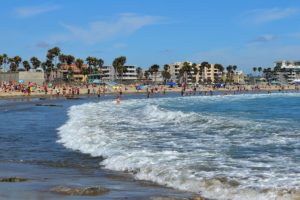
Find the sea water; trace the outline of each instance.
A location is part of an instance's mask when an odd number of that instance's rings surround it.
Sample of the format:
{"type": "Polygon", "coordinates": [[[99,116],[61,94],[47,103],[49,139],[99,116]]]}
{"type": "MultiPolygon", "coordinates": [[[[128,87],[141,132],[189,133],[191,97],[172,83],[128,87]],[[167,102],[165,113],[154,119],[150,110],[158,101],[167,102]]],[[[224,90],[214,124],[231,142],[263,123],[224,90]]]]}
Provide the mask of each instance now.
{"type": "Polygon", "coordinates": [[[255,94],[233,95],[172,97],[143,99],[130,99],[122,101],[120,105],[116,105],[115,100],[110,100],[71,106],[68,112],[68,120],[58,130],[59,142],[67,148],[96,157],[100,156],[105,159],[98,164],[112,170],[131,172],[136,179],[153,181],[159,184],[186,191],[198,193],[208,198],[219,199],[257,199],[300,199],[300,93],[278,93],[276,94],[255,94]]]}

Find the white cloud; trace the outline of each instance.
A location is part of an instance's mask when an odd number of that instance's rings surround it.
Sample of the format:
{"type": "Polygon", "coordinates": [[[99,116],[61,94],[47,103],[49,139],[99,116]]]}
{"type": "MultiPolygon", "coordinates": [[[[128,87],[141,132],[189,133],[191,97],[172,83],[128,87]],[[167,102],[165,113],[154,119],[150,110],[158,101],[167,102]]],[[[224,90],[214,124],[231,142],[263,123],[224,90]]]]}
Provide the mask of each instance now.
{"type": "Polygon", "coordinates": [[[78,41],[88,44],[92,44],[105,41],[114,38],[123,36],[127,36],[133,33],[146,26],[157,24],[161,22],[163,18],[156,16],[141,15],[133,14],[122,14],[112,19],[106,20],[102,20],[89,23],[86,27],[64,24],[61,25],[66,29],[67,33],[55,35],[50,38],[50,41],[55,42],[62,42],[71,40],[78,41]]]}
{"type": "Polygon", "coordinates": [[[270,35],[262,35],[257,37],[251,41],[249,42],[254,43],[266,43],[271,42],[277,39],[278,39],[278,37],[274,35],[268,34],[270,35]]]}
{"type": "Polygon", "coordinates": [[[252,10],[248,12],[245,14],[246,22],[250,22],[256,24],[262,24],[266,23],[283,19],[300,13],[300,10],[297,8],[273,8],[269,9],[258,9],[252,10]]]}
{"type": "Polygon", "coordinates": [[[49,6],[43,5],[45,6],[38,6],[26,7],[22,7],[16,8],[14,13],[19,17],[30,17],[38,15],[49,12],[54,11],[59,9],[60,7],[56,5],[47,5],[49,6]]]}

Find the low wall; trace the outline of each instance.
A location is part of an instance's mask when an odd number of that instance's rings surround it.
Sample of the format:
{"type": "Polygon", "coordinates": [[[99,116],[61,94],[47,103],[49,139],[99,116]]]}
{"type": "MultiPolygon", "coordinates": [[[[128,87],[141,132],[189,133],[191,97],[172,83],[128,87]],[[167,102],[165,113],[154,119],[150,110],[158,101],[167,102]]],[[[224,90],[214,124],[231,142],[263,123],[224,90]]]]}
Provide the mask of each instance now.
{"type": "Polygon", "coordinates": [[[34,82],[40,85],[41,85],[45,82],[44,73],[42,72],[19,72],[19,80],[22,80],[26,83],[30,82],[34,82]]]}
{"type": "Polygon", "coordinates": [[[17,81],[22,80],[25,82],[23,83],[34,82],[38,84],[41,85],[45,82],[44,73],[42,72],[9,72],[7,73],[0,73],[0,82],[7,81],[17,81]]]}
{"type": "Polygon", "coordinates": [[[0,82],[6,81],[4,82],[13,81],[18,81],[19,79],[19,73],[17,72],[12,72],[8,73],[0,73],[0,82]]]}

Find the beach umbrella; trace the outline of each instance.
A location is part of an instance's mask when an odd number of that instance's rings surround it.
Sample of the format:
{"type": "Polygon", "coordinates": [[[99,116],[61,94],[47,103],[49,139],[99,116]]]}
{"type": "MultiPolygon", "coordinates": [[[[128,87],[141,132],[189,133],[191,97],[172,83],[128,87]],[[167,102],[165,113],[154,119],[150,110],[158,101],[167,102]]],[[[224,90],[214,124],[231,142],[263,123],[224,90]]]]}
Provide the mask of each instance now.
{"type": "Polygon", "coordinates": [[[176,83],[171,81],[172,82],[169,82],[165,85],[169,86],[173,86],[178,85],[176,83]]]}
{"type": "Polygon", "coordinates": [[[96,79],[91,82],[94,84],[100,84],[102,82],[100,80],[96,79]]]}
{"type": "Polygon", "coordinates": [[[142,90],[147,88],[147,86],[143,85],[140,85],[136,86],[137,91],[138,90],[142,90]]]}

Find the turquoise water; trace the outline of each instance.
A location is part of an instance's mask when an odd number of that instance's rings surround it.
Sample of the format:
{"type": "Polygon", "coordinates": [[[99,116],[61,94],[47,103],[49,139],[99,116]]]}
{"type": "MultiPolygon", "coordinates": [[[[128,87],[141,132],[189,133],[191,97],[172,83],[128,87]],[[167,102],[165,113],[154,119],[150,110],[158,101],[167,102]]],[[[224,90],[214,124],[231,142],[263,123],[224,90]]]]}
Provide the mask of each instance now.
{"type": "Polygon", "coordinates": [[[299,198],[300,188],[300,93],[275,93],[273,94],[248,94],[221,96],[196,96],[180,97],[173,95],[169,97],[148,99],[140,98],[133,98],[122,101],[120,105],[116,105],[114,100],[108,100],[71,106],[68,112],[68,119],[58,130],[58,143],[69,149],[96,157],[102,156],[104,160],[97,163],[107,169],[130,172],[136,179],[147,180],[182,190],[195,192],[207,197],[217,199],[290,199],[299,198]]]}

